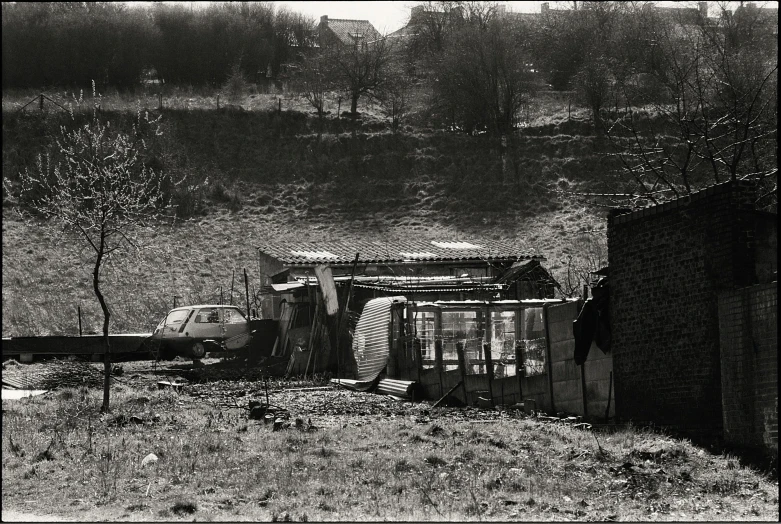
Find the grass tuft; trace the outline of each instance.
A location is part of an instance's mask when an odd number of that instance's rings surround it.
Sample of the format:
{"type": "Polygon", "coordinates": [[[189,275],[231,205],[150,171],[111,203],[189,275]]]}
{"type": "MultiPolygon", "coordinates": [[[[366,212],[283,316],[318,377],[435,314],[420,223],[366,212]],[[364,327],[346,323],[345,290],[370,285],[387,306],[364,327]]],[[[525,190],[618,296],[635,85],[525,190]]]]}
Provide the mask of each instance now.
{"type": "Polygon", "coordinates": [[[175,503],[171,508],[171,512],[176,515],[189,515],[195,513],[197,510],[197,505],[195,502],[184,500],[180,500],[175,503]]]}

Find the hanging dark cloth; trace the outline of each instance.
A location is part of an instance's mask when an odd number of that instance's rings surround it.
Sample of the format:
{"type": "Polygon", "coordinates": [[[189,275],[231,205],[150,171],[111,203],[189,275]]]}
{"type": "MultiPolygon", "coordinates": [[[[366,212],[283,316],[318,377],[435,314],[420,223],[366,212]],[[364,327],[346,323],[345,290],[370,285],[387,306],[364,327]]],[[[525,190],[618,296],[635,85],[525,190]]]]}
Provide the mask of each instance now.
{"type": "Polygon", "coordinates": [[[607,278],[602,278],[592,289],[593,297],[586,300],[577,318],[573,323],[573,332],[575,339],[574,361],[578,365],[582,365],[586,360],[593,340],[604,353],[610,353],[611,337],[609,323],[609,297],[607,283],[607,278]]]}

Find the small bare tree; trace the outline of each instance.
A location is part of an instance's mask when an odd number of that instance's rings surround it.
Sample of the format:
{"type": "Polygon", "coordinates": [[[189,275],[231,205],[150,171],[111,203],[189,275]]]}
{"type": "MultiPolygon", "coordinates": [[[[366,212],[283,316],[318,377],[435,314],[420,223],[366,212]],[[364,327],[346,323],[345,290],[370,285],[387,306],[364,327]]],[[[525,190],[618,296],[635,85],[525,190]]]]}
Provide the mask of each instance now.
{"type": "Polygon", "coordinates": [[[379,90],[376,97],[382,108],[382,112],[391,119],[391,128],[395,134],[398,130],[402,121],[407,114],[410,108],[410,97],[413,80],[407,69],[407,64],[398,57],[390,63],[388,79],[379,90]]]}
{"type": "Polygon", "coordinates": [[[292,76],[294,89],[317,111],[320,133],[322,132],[322,120],[324,116],[324,109],[326,96],[333,86],[332,81],[331,62],[322,54],[311,53],[309,54],[300,54],[298,62],[286,65],[292,76]]]}
{"type": "Polygon", "coordinates": [[[91,118],[85,125],[69,130],[62,126],[60,136],[56,139],[51,154],[39,155],[37,169],[20,173],[21,194],[20,199],[27,211],[48,220],[42,225],[55,235],[59,235],[61,230],[84,242],[94,253],[92,272],[93,290],[103,312],[103,334],[105,346],[103,412],[109,411],[111,360],[109,333],[111,313],[101,288],[101,268],[120,250],[127,247],[137,247],[136,230],[151,220],[163,217],[168,207],[164,194],[170,183],[168,177],[145,166],[141,155],[146,147],[145,137],[157,135],[159,119],[154,121],[142,117],[140,111],[130,134],[111,128],[110,123],[101,121],[96,105],[91,118]]]}

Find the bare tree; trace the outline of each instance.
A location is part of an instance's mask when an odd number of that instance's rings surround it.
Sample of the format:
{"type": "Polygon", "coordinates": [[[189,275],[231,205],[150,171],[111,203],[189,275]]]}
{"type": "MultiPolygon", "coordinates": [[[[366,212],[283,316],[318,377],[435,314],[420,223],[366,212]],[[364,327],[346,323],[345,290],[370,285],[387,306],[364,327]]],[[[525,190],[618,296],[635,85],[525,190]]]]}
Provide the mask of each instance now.
{"type": "Polygon", "coordinates": [[[336,87],[344,91],[351,102],[351,114],[354,119],[357,115],[358,102],[362,96],[375,97],[388,78],[388,68],[391,58],[391,49],[392,45],[385,37],[369,42],[357,42],[353,45],[334,45],[324,51],[326,55],[324,59],[328,61],[330,65],[329,69],[332,74],[331,79],[336,87]]]}
{"type": "Polygon", "coordinates": [[[635,104],[628,93],[626,110],[615,117],[609,126],[608,133],[637,199],[655,202],[689,193],[706,184],[748,178],[757,180],[764,185],[767,196],[775,193],[777,174],[777,42],[770,47],[767,40],[730,38],[731,33],[745,34],[730,26],[737,17],[725,9],[718,25],[701,18],[698,25],[681,30],[681,25],[662,21],[657,24],[652,59],[651,79],[661,85],[661,97],[646,106],[635,104]]]}
{"type": "Polygon", "coordinates": [[[296,63],[287,65],[288,70],[292,77],[294,89],[316,110],[321,127],[324,114],[325,95],[333,88],[333,79],[332,64],[326,55],[314,53],[302,54],[296,63]]]}
{"type": "Polygon", "coordinates": [[[101,270],[121,249],[128,247],[137,247],[136,230],[151,220],[161,217],[167,210],[164,194],[170,183],[168,177],[145,166],[141,158],[147,141],[158,133],[157,122],[142,117],[140,112],[131,134],[112,129],[109,123],[102,122],[96,108],[90,121],[71,130],[62,128],[51,155],[39,156],[37,169],[20,173],[21,200],[30,211],[48,220],[42,225],[55,235],[60,235],[60,229],[85,243],[95,253],[92,268],[92,287],[103,313],[103,334],[105,347],[103,411],[109,411],[111,360],[109,333],[111,313],[101,287],[101,270]]]}
{"type": "Polygon", "coordinates": [[[389,63],[387,79],[378,91],[376,97],[382,108],[384,114],[391,119],[391,127],[394,133],[399,129],[402,121],[409,111],[410,105],[410,96],[413,83],[413,78],[408,69],[408,64],[404,61],[400,55],[396,55],[389,63]]]}

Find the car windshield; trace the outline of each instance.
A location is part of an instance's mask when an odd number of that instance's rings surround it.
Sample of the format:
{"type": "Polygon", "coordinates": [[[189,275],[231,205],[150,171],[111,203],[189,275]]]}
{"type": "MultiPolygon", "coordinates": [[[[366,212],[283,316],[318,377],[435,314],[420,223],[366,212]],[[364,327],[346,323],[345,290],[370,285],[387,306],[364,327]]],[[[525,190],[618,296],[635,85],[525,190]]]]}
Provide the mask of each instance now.
{"type": "Polygon", "coordinates": [[[165,320],[164,320],[167,325],[177,324],[181,323],[185,319],[186,319],[189,312],[186,308],[181,310],[174,310],[169,312],[165,320]]]}

